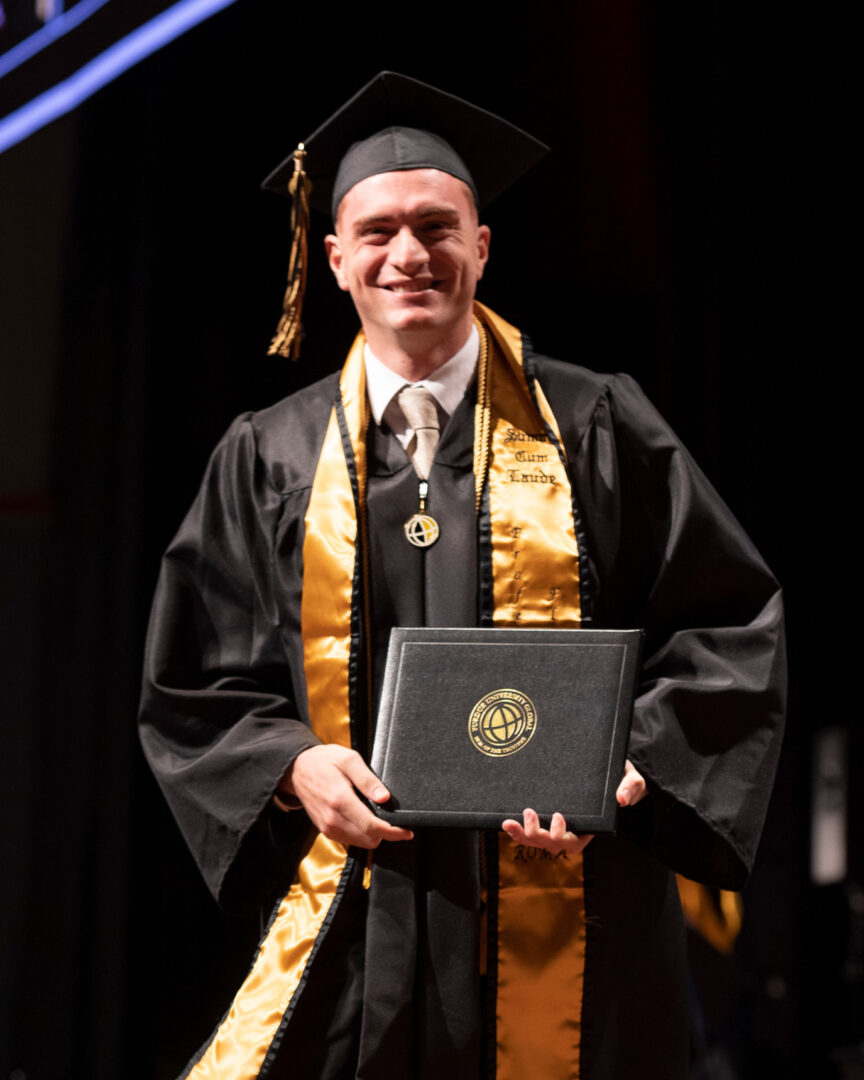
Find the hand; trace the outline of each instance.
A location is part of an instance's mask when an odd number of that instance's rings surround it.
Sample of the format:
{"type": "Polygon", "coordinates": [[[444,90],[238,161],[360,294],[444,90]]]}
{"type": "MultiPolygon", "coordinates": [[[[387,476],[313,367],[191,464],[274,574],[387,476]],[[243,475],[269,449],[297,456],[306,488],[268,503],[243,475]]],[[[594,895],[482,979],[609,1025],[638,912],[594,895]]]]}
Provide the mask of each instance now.
{"type": "Polygon", "coordinates": [[[310,819],[322,834],[345,845],[370,849],[378,846],[382,840],[395,841],[412,839],[413,835],[409,830],[398,828],[376,817],[357,795],[357,791],[378,804],[386,802],[391,794],[355,751],[335,744],[323,744],[305,749],[297,756],[280,784],[280,791],[298,797],[310,819]]]}
{"type": "MultiPolygon", "coordinates": [[[[524,826],[514,819],[507,819],[501,827],[513,841],[546,850],[554,854],[561,852],[580,853],[593,838],[593,834],[578,836],[566,830],[566,823],[562,814],[556,812],[552,818],[549,830],[541,829],[537,813],[532,809],[526,809],[523,814],[524,826]]],[[[639,802],[647,792],[645,780],[628,759],[625,763],[624,774],[616,792],[616,799],[620,807],[632,806],[639,802]]]]}
{"type": "Polygon", "coordinates": [[[564,852],[579,854],[593,838],[593,834],[577,835],[567,831],[564,816],[558,812],[554,813],[548,830],[541,828],[538,815],[534,810],[529,808],[523,811],[524,826],[514,819],[506,819],[501,827],[514,842],[546,850],[554,854],[564,852]]]}
{"type": "Polygon", "coordinates": [[[624,776],[616,792],[616,799],[620,807],[632,806],[639,802],[647,793],[645,780],[628,759],[625,763],[624,776]]]}

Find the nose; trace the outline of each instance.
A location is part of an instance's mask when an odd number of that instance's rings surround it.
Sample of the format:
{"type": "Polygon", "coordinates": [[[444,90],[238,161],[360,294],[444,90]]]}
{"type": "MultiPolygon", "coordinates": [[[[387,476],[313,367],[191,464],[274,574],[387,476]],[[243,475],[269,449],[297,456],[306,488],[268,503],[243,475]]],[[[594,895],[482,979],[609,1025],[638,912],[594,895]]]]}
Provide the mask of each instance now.
{"type": "Polygon", "coordinates": [[[428,255],[426,248],[411,229],[405,224],[395,235],[391,240],[389,256],[391,264],[401,272],[411,275],[416,273],[427,261],[428,255]]]}

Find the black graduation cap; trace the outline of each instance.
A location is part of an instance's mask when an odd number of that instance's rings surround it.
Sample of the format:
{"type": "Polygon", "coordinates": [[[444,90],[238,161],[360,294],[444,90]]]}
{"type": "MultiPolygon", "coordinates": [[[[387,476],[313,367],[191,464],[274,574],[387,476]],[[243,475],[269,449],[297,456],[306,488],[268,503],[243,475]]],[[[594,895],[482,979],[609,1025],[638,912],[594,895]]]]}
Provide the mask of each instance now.
{"type": "Polygon", "coordinates": [[[387,172],[433,167],[462,179],[472,191],[478,208],[485,206],[548,153],[548,147],[500,117],[427,84],[395,72],[383,71],[369,82],[324,123],[265,179],[261,187],[292,196],[292,244],[283,314],[268,352],[294,358],[299,355],[300,321],[307,269],[307,242],[310,206],[335,215],[342,198],[352,186],[369,176],[387,172]]]}
{"type": "MultiPolygon", "coordinates": [[[[342,197],[356,182],[378,173],[428,167],[437,168],[466,182],[474,193],[478,207],[484,207],[548,153],[547,146],[496,115],[423,82],[395,72],[383,71],[373,78],[304,141],[305,169],[312,186],[310,201],[312,207],[335,214],[342,197]]],[[[295,167],[294,154],[281,163],[263,182],[263,188],[287,195],[295,167]]]]}

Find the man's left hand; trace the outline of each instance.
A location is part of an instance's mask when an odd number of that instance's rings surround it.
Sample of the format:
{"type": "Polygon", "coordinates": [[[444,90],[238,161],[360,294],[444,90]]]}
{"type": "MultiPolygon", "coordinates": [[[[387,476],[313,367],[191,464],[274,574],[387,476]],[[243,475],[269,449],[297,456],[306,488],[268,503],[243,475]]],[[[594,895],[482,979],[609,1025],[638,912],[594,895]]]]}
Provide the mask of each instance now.
{"type": "MultiPolygon", "coordinates": [[[[564,816],[557,811],[553,816],[548,830],[541,827],[537,813],[529,808],[524,811],[522,824],[514,819],[504,820],[502,830],[515,842],[549,851],[555,854],[562,852],[579,854],[593,838],[593,834],[577,835],[567,830],[564,816]]],[[[624,775],[616,791],[616,799],[620,807],[634,806],[646,795],[645,780],[628,759],[625,763],[624,775]]]]}

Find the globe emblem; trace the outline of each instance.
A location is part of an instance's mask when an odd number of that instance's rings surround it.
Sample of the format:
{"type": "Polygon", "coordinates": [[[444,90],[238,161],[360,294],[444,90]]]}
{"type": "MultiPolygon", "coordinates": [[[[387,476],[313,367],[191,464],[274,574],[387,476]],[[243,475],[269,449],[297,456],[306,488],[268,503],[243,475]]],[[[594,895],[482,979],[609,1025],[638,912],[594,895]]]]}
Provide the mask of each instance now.
{"type": "Polygon", "coordinates": [[[436,520],[431,515],[416,513],[404,525],[405,536],[413,546],[422,547],[428,547],[435,543],[440,534],[440,529],[436,520]]]}
{"type": "Polygon", "coordinates": [[[485,695],[473,708],[468,722],[469,734],[475,748],[488,757],[504,757],[521,750],[531,739],[535,731],[537,719],[536,709],[531,699],[518,690],[503,688],[485,695]]]}
{"type": "Polygon", "coordinates": [[[517,703],[511,700],[504,700],[493,705],[485,710],[480,721],[480,730],[484,737],[492,744],[504,747],[513,742],[522,734],[526,725],[526,719],[524,711],[517,703]]]}

